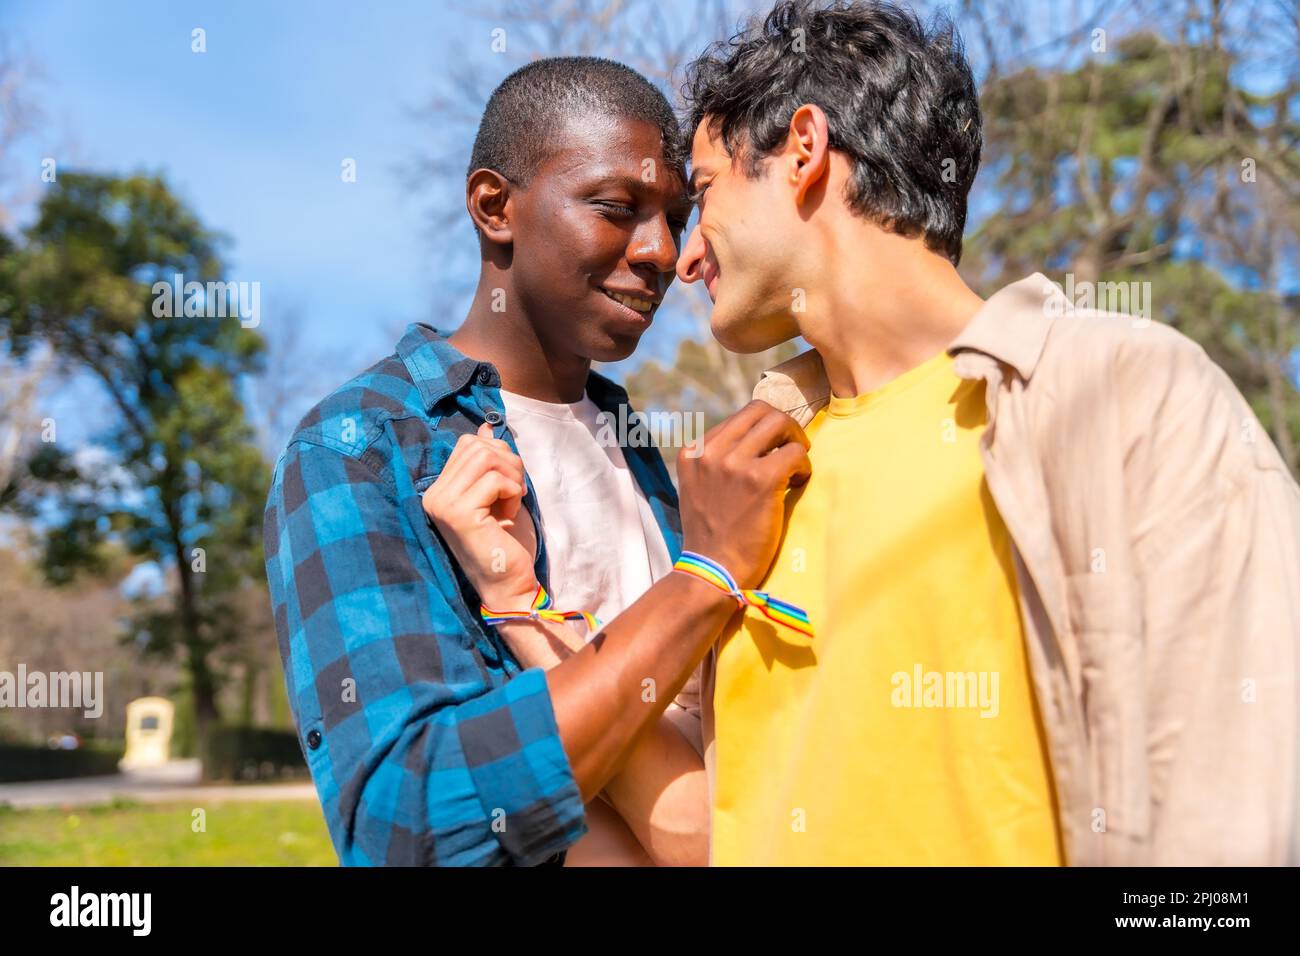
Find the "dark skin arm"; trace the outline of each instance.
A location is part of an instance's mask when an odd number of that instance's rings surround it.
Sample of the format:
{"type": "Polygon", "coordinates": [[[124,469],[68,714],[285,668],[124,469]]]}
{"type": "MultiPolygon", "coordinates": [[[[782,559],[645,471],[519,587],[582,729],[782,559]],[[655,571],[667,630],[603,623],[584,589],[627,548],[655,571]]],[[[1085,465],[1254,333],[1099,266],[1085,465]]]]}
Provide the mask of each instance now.
{"type": "MultiPolygon", "coordinates": [[[[734,599],[698,580],[679,573],[664,577],[581,650],[547,674],[560,735],[585,800],[600,792],[624,767],[635,747],[656,724],[668,703],[673,700],[738,607],[734,599]],[[642,700],[646,680],[654,681],[655,702],[642,700]]],[[[681,746],[691,747],[682,737],[681,746]]]]}
{"type": "MultiPolygon", "coordinates": [[[[666,576],[602,630],[592,642],[546,672],[560,736],[584,800],[590,800],[607,787],[689,677],[737,609],[735,599],[691,576],[676,573],[666,576]],[[654,681],[654,702],[642,700],[645,680],[654,681]]],[[[705,554],[727,567],[743,588],[757,586],[774,557],[784,523],[784,493],[809,477],[808,439],[790,417],[761,402],[753,402],[704,435],[701,455],[679,457],[680,508],[686,549],[705,554]]],[[[524,491],[523,465],[504,442],[482,435],[462,437],[437,482],[426,492],[425,507],[486,604],[500,610],[526,608],[537,587],[532,570],[536,538],[530,521],[518,520],[524,491]]]]}
{"type": "MultiPolygon", "coordinates": [[[[587,800],[589,832],[574,848],[570,861],[589,859],[596,865],[640,865],[703,866],[708,862],[711,807],[702,755],[696,749],[689,726],[693,718],[684,714],[672,719],[666,712],[640,735],[600,796],[617,810],[612,819],[602,800],[587,800]],[[639,845],[630,851],[620,833],[629,831],[639,845]]],[[[551,670],[572,655],[582,651],[587,642],[577,628],[568,624],[525,620],[502,622],[496,628],[523,667],[551,670]]],[[[638,706],[645,708],[656,702],[660,689],[647,678],[638,685],[638,706]]],[[[600,648],[605,640],[603,632],[594,643],[600,648]]]]}

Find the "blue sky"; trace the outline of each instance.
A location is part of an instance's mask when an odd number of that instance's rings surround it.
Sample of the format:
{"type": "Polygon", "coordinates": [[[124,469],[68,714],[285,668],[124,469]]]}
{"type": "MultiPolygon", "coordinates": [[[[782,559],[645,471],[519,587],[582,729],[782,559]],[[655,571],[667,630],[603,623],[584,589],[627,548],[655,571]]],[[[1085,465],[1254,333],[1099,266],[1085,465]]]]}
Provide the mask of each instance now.
{"type": "Polygon", "coordinates": [[[141,0],[122,6],[63,0],[5,0],[0,28],[39,61],[48,80],[37,89],[50,121],[25,146],[25,154],[98,170],[160,172],[207,225],[232,237],[227,256],[232,278],[261,281],[265,321],[293,306],[307,319],[312,333],[357,355],[379,352],[389,345],[386,326],[429,315],[434,279],[428,263],[436,252],[422,231],[428,196],[415,198],[397,167],[427,143],[430,131],[404,113],[427,96],[434,84],[440,46],[469,25],[427,3],[344,4],[182,3],[141,0]],[[357,182],[344,184],[339,173],[345,156],[357,160],[357,182]],[[191,29],[206,30],[207,53],[191,53],[191,29]]]}
{"type": "MultiPolygon", "coordinates": [[[[458,324],[464,305],[448,295],[445,251],[474,241],[467,225],[452,229],[442,242],[431,233],[436,184],[413,182],[409,167],[421,153],[456,148],[433,123],[411,115],[446,78],[451,43],[475,51],[486,75],[509,73],[511,64],[490,51],[490,25],[429,2],[342,3],[172,2],[148,0],[112,5],[79,0],[2,0],[0,26],[12,51],[35,59],[43,77],[32,88],[45,119],[18,150],[17,168],[38,174],[43,157],[53,157],[62,169],[161,174],[207,226],[230,238],[225,250],[229,279],[261,283],[262,331],[271,336],[282,322],[302,325],[301,344],[322,377],[297,404],[298,415],[347,376],[390,351],[398,331],[409,321],[429,321],[441,327],[458,324]],[[206,53],[192,52],[192,30],[205,30],[206,53]],[[341,172],[345,157],[356,162],[356,182],[344,182],[341,172]]],[[[50,394],[47,405],[74,442],[92,437],[99,427],[81,386],[50,394]]],[[[457,128],[456,137],[472,136],[472,129],[457,128]]]]}

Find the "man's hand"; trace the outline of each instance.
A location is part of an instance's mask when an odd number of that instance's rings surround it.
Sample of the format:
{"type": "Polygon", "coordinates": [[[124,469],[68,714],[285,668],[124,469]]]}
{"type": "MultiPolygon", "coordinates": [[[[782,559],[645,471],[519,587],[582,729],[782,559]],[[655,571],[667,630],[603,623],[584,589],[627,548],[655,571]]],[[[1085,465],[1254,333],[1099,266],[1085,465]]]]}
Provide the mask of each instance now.
{"type": "Polygon", "coordinates": [[[475,435],[463,435],[456,444],[441,474],[422,496],[423,509],[443,537],[484,604],[497,610],[522,610],[528,608],[538,586],[534,570],[537,544],[536,533],[529,512],[521,507],[526,488],[523,463],[506,442],[492,437],[491,426],[484,423],[475,435]]]}
{"type": "Polygon", "coordinates": [[[807,453],[810,444],[802,428],[790,416],[757,399],[706,433],[700,456],[678,455],[678,474],[684,548],[704,555],[726,566],[742,588],[753,588],[762,580],[774,558],[784,524],[784,492],[807,481],[812,472],[807,453]]]}

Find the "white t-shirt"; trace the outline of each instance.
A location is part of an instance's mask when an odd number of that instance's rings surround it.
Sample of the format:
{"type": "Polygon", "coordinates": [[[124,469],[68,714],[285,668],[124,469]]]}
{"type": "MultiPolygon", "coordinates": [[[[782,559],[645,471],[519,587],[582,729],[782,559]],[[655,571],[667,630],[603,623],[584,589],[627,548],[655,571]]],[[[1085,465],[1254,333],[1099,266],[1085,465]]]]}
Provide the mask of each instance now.
{"type": "Polygon", "coordinates": [[[606,624],[648,590],[655,581],[671,571],[672,561],[647,499],[629,471],[621,449],[615,442],[599,440],[600,410],[588,396],[573,404],[552,404],[501,390],[507,421],[535,491],[542,518],[541,534],[546,546],[551,595],[558,610],[589,610],[606,624]]]}

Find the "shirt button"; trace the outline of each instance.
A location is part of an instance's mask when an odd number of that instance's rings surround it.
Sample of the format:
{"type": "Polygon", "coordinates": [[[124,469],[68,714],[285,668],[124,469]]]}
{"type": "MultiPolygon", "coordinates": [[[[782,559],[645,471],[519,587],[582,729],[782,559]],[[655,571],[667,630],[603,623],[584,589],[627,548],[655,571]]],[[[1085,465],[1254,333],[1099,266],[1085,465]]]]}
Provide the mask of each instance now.
{"type": "Polygon", "coordinates": [[[488,410],[485,415],[485,422],[494,426],[498,424],[502,421],[502,416],[496,410],[488,410]]]}
{"type": "Polygon", "coordinates": [[[307,744],[310,749],[315,750],[319,748],[322,738],[321,733],[317,730],[311,730],[307,736],[307,744]]]}
{"type": "Polygon", "coordinates": [[[478,371],[477,380],[479,384],[484,386],[495,385],[495,375],[488,369],[482,368],[478,371]]]}

